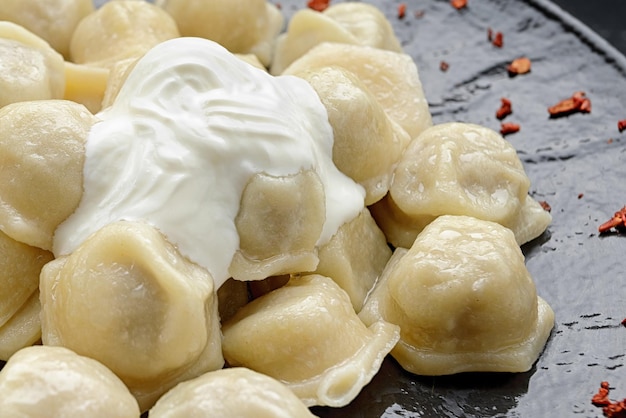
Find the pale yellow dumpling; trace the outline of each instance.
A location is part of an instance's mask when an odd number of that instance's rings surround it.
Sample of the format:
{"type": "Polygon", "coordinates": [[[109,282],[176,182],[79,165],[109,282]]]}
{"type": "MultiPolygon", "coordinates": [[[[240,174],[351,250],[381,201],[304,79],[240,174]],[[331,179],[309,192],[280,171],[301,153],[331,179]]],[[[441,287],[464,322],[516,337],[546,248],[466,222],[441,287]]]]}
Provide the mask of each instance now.
{"type": "Polygon", "coordinates": [[[59,99],[63,97],[65,85],[64,62],[63,57],[50,46],[46,41],[19,25],[6,21],[0,21],[0,108],[11,103],[33,100],[59,99]]]}
{"type": "Polygon", "coordinates": [[[41,306],[39,298],[40,295],[38,289],[31,294],[29,298],[9,320],[0,327],[0,360],[6,361],[15,353],[21,349],[32,345],[41,340],[41,322],[40,320],[41,306]]]}
{"type": "Polygon", "coordinates": [[[290,21],[286,32],[278,38],[271,69],[272,74],[280,74],[294,61],[315,46],[323,42],[332,42],[368,46],[397,52],[401,52],[402,48],[394,33],[392,26],[383,13],[373,5],[357,2],[345,2],[331,5],[321,13],[308,9],[303,9],[296,12],[290,21]]]}
{"type": "Polygon", "coordinates": [[[235,255],[229,269],[230,274],[237,280],[259,280],[276,275],[315,270],[318,262],[316,244],[321,234],[325,219],[325,198],[323,185],[318,175],[310,169],[294,175],[276,177],[261,173],[254,175],[248,183],[243,192],[239,212],[235,220],[239,238],[239,249],[235,255]]]}
{"type": "Polygon", "coordinates": [[[317,92],[328,113],[329,121],[333,129],[334,138],[333,147],[333,161],[339,170],[364,187],[366,191],[365,205],[370,205],[381,199],[388,191],[395,167],[404,149],[410,141],[409,135],[396,123],[389,118],[374,95],[356,75],[340,67],[323,67],[296,74],[309,82],[317,92]]]}
{"type": "Polygon", "coordinates": [[[308,406],[316,405],[343,406],[351,402],[379,369],[384,358],[396,343],[398,336],[398,327],[383,321],[375,321],[368,329],[359,319],[353,309],[347,294],[330,279],[319,274],[293,278],[284,286],[256,299],[239,310],[235,316],[223,325],[223,349],[226,360],[232,366],[243,366],[268,375],[284,383],[308,406]]]}
{"type": "Polygon", "coordinates": [[[95,114],[101,110],[103,101],[107,87],[109,78],[110,70],[106,68],[77,64],[69,62],[65,62],[65,71],[66,83],[64,95],[63,99],[73,101],[84,105],[91,113],[95,114]]]}
{"type": "Polygon", "coordinates": [[[47,250],[51,250],[54,231],[77,207],[82,195],[83,164],[85,156],[85,144],[88,132],[97,119],[83,106],[70,101],[52,100],[13,103],[0,109],[0,166],[4,167],[0,174],[0,230],[15,240],[47,250]]]}
{"type": "Polygon", "coordinates": [[[451,122],[433,126],[411,141],[397,165],[388,198],[391,202],[383,203],[372,211],[393,246],[410,247],[419,229],[438,216],[446,214],[455,215],[465,215],[496,222],[514,230],[518,244],[522,244],[540,235],[552,220],[550,214],[542,209],[528,194],[530,182],[514,147],[495,131],[475,124],[451,122]],[[408,220],[408,227],[414,234],[399,233],[404,219],[408,220]]]}
{"type": "Polygon", "coordinates": [[[181,383],[164,395],[149,412],[150,418],[196,418],[219,417],[254,418],[310,418],[315,417],[297,396],[282,383],[270,377],[246,368],[236,367],[207,373],[197,378],[181,383]]]}
{"type": "Polygon", "coordinates": [[[432,120],[428,105],[419,76],[418,69],[412,58],[407,54],[365,46],[325,42],[313,48],[294,62],[282,73],[291,75],[301,73],[307,70],[330,66],[336,66],[344,68],[357,76],[372,93],[389,117],[407,132],[410,138],[414,138],[424,130],[432,125],[432,120]]]}
{"type": "Polygon", "coordinates": [[[318,253],[319,263],[314,273],[332,278],[349,296],[355,311],[359,312],[362,307],[366,297],[384,268],[391,255],[391,251],[382,232],[375,223],[367,208],[364,208],[362,212],[353,220],[342,225],[328,243],[320,247],[318,253]]]}
{"type": "Polygon", "coordinates": [[[150,3],[143,1],[112,1],[105,4],[100,8],[83,19],[75,29],[70,46],[71,60],[76,63],[110,68],[118,61],[129,58],[138,58],[154,46],[164,41],[179,37],[180,33],[172,17],[160,8],[150,3]]]}
{"type": "Polygon", "coordinates": [[[401,339],[391,353],[404,369],[419,375],[443,375],[473,371],[522,372],[529,370],[540,354],[549,336],[554,323],[554,315],[548,304],[537,296],[534,283],[524,263],[524,258],[510,230],[496,223],[469,217],[448,215],[439,217],[423,230],[409,250],[397,249],[360,314],[366,325],[382,319],[401,326],[401,339]]]}
{"type": "Polygon", "coordinates": [[[0,373],[0,416],[6,417],[51,418],[83,417],[98,418],[139,418],[140,414],[137,403],[121,380],[103,365],[93,359],[79,355],[62,347],[34,346],[21,350],[11,357],[0,373]]]}
{"type": "Polygon", "coordinates": [[[282,28],[283,22],[283,17],[280,11],[271,3],[264,0],[157,0],[156,4],[161,7],[173,17],[177,24],[182,35],[205,38],[217,42],[233,53],[251,53],[257,56],[264,65],[269,65],[273,51],[275,39],[282,28]]]}
{"type": "Polygon", "coordinates": [[[79,22],[94,10],[93,0],[2,0],[2,7],[0,7],[0,20],[10,21],[19,24],[45,40],[58,52],[69,60],[69,46],[72,35],[79,22]]]}
{"type": "Polygon", "coordinates": [[[206,270],[187,260],[153,227],[143,222],[118,221],[97,231],[74,252],[47,264],[41,273],[42,337],[43,344],[63,346],[102,362],[124,381],[138,401],[142,411],[152,406],[159,396],[179,382],[223,366],[216,297],[212,278],[206,270]]]}

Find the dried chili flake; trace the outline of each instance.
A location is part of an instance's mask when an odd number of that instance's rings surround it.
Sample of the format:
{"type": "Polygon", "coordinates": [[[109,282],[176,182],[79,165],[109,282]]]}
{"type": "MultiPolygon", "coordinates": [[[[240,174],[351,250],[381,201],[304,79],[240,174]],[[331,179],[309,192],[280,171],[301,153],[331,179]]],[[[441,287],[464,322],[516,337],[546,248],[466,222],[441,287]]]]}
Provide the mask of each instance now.
{"type": "Polygon", "coordinates": [[[577,196],[578,199],[581,199],[585,196],[584,195],[583,193],[579,193],[577,196]]]}
{"type": "Polygon", "coordinates": [[[626,228],[626,205],[623,208],[616,212],[612,218],[598,227],[598,231],[601,233],[607,232],[614,228],[617,229],[622,229],[626,228]]]}
{"type": "Polygon", "coordinates": [[[397,13],[398,19],[402,19],[405,17],[406,13],[406,3],[400,3],[398,6],[398,11],[397,9],[398,15],[397,13]]]}
{"type": "Polygon", "coordinates": [[[591,102],[584,92],[580,91],[575,93],[572,97],[565,99],[554,105],[548,108],[549,115],[553,118],[564,116],[577,112],[584,113],[591,113],[591,102]]]}
{"type": "Polygon", "coordinates": [[[449,64],[445,61],[441,61],[440,64],[440,70],[444,72],[446,72],[449,68],[449,64]]]}
{"type": "Polygon", "coordinates": [[[626,318],[624,318],[621,322],[621,326],[622,324],[625,328],[626,326],[626,318]]]}
{"type": "Polygon", "coordinates": [[[278,2],[276,3],[275,4],[276,8],[280,10],[282,9],[282,4],[278,2]]]}
{"type": "Polygon", "coordinates": [[[591,402],[594,406],[601,407],[605,417],[612,418],[626,418],[626,398],[620,401],[611,401],[609,398],[610,386],[608,382],[602,381],[597,393],[592,396],[591,402]]]}
{"type": "Polygon", "coordinates": [[[512,104],[510,100],[506,98],[501,98],[501,104],[500,108],[496,111],[496,118],[500,120],[504,119],[508,115],[512,114],[512,104]]]}
{"type": "Polygon", "coordinates": [[[597,393],[593,395],[592,400],[591,398],[591,403],[596,406],[608,406],[611,402],[608,397],[610,389],[609,388],[609,383],[605,381],[602,381],[597,393]]]}
{"type": "Polygon", "coordinates": [[[452,6],[453,7],[458,10],[467,7],[468,0],[451,0],[450,2],[452,6]]]}
{"type": "Polygon", "coordinates": [[[417,19],[424,17],[425,13],[425,11],[423,10],[416,10],[414,13],[414,17],[417,19]]]}
{"type": "Polygon", "coordinates": [[[523,74],[530,72],[531,68],[531,62],[529,58],[525,57],[520,57],[515,59],[507,66],[507,70],[510,75],[514,75],[523,74]]]}
{"type": "Polygon", "coordinates": [[[551,212],[551,207],[548,203],[547,201],[539,201],[540,206],[546,211],[549,212],[551,212]]]}
{"type": "Polygon", "coordinates": [[[626,119],[622,119],[624,120],[619,120],[617,124],[618,129],[620,133],[626,130],[626,119]]]}
{"type": "Polygon", "coordinates": [[[500,48],[504,47],[503,46],[503,36],[502,32],[496,32],[493,39],[492,44],[497,47],[500,48]]]}
{"type": "Polygon", "coordinates": [[[501,124],[500,133],[504,136],[518,132],[520,129],[520,125],[515,123],[507,122],[509,123],[503,123],[501,124]]]}
{"type": "Polygon", "coordinates": [[[316,11],[321,12],[325,10],[325,9],[329,7],[330,0],[309,0],[307,4],[308,8],[312,9],[316,11]]]}

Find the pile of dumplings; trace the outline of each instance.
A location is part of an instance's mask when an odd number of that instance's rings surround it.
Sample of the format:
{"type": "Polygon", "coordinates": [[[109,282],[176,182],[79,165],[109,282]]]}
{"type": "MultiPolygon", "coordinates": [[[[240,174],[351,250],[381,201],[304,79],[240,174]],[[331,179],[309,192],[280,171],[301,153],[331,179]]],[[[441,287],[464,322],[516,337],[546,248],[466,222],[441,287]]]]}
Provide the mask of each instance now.
{"type": "Polygon", "coordinates": [[[455,122],[433,125],[415,62],[403,52],[388,20],[376,7],[360,2],[335,3],[323,12],[300,9],[286,25],[279,9],[264,0],[201,0],[111,1],[96,10],[90,0],[3,0],[0,16],[0,232],[2,260],[0,295],[0,359],[7,361],[0,374],[0,416],[57,417],[138,417],[147,411],[151,418],[208,416],[309,417],[311,406],[342,407],[352,402],[378,371],[387,354],[416,375],[446,375],[470,371],[522,372],[530,369],[541,353],[554,325],[554,313],[538,294],[519,247],[545,232],[552,218],[529,194],[530,183],[515,149],[496,132],[476,124],[455,122]]]}

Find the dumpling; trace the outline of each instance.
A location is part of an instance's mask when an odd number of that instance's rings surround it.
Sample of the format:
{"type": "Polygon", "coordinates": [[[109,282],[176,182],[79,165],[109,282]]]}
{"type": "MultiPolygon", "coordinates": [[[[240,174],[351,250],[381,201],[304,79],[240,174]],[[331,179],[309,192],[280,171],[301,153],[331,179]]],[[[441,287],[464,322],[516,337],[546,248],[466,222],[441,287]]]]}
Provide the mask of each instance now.
{"type": "Polygon", "coordinates": [[[264,65],[268,66],[272,56],[275,40],[282,28],[283,22],[282,13],[272,3],[262,0],[157,0],[156,4],[161,7],[173,17],[179,28],[182,36],[201,37],[217,42],[233,53],[254,53],[264,65]]]}
{"type": "Polygon", "coordinates": [[[94,418],[139,418],[140,412],[136,401],[121,381],[111,371],[95,360],[78,355],[70,350],[61,347],[33,346],[21,350],[11,357],[0,373],[0,414],[4,417],[55,418],[80,416],[94,418]]]}
{"type": "Polygon", "coordinates": [[[6,21],[0,21],[0,108],[11,103],[33,100],[59,99],[63,97],[65,85],[64,62],[63,57],[50,46],[46,41],[19,25],[6,21]]]}
{"type": "Polygon", "coordinates": [[[120,221],[108,225],[95,233],[72,253],[47,264],[41,273],[42,341],[48,345],[63,346],[100,361],[124,381],[138,401],[142,411],[152,406],[159,396],[179,382],[222,367],[223,362],[216,297],[212,278],[208,271],[187,260],[152,226],[143,222],[120,221]]]}
{"type": "Polygon", "coordinates": [[[20,25],[47,41],[53,48],[69,60],[69,45],[73,32],[80,21],[94,10],[94,2],[90,0],[2,0],[2,6],[0,10],[0,20],[10,21],[20,25]]]}
{"type": "Polygon", "coordinates": [[[21,349],[32,345],[41,340],[41,323],[40,318],[41,306],[39,298],[40,292],[36,289],[29,298],[9,320],[0,327],[0,360],[6,361],[15,353],[21,349]]]}
{"type": "Polygon", "coordinates": [[[396,123],[389,118],[371,91],[352,73],[340,67],[323,67],[296,74],[311,84],[318,94],[328,113],[329,121],[333,129],[334,139],[332,157],[336,167],[366,189],[365,204],[370,205],[381,199],[388,191],[395,167],[410,139],[407,133],[396,123]]]}
{"type": "Polygon", "coordinates": [[[272,377],[284,383],[308,406],[316,405],[343,406],[351,402],[379,369],[384,358],[398,340],[398,327],[383,321],[375,321],[368,329],[359,319],[353,309],[347,294],[330,279],[320,275],[295,276],[284,286],[256,299],[239,310],[234,317],[223,325],[223,353],[230,366],[243,366],[272,377]]]}
{"type": "Polygon", "coordinates": [[[283,384],[273,378],[253,371],[249,369],[237,367],[210,372],[189,381],[181,383],[164,395],[149,412],[150,418],[194,418],[217,417],[257,418],[310,418],[315,417],[297,396],[283,384]]]}
{"type": "Polygon", "coordinates": [[[239,211],[235,219],[235,223],[239,237],[239,249],[235,254],[229,269],[230,274],[237,280],[259,280],[275,275],[314,270],[318,263],[316,244],[322,232],[326,215],[324,187],[318,175],[312,169],[287,176],[271,176],[263,173],[255,174],[248,183],[243,191],[239,211]]]}
{"type": "Polygon", "coordinates": [[[496,222],[514,230],[518,244],[522,244],[540,235],[552,220],[550,214],[542,209],[528,194],[530,183],[515,149],[496,132],[488,128],[473,124],[452,122],[434,126],[426,130],[409,144],[396,168],[387,203],[382,203],[371,211],[394,246],[409,248],[421,227],[440,215],[465,215],[496,222]],[[414,233],[393,233],[403,229],[401,223],[408,219],[408,226],[414,233]]]}
{"type": "Polygon", "coordinates": [[[409,250],[397,249],[359,315],[366,325],[382,319],[401,326],[401,339],[391,353],[404,369],[419,375],[443,375],[474,371],[521,372],[529,370],[540,354],[549,336],[554,323],[554,313],[546,302],[537,296],[534,283],[524,263],[524,258],[510,230],[496,223],[465,216],[446,215],[436,219],[423,230],[409,250]]]}
{"type": "Polygon", "coordinates": [[[65,62],[65,66],[66,86],[63,99],[70,100],[84,105],[91,113],[95,114],[101,110],[103,101],[109,78],[110,70],[105,68],[76,64],[69,62],[65,62]]]}
{"type": "Polygon", "coordinates": [[[356,312],[360,311],[367,295],[383,270],[391,255],[391,251],[387,244],[385,236],[375,223],[366,207],[354,220],[343,224],[328,243],[319,248],[318,255],[320,261],[316,269],[315,273],[331,278],[347,293],[356,312]]]}
{"type": "Polygon", "coordinates": [[[381,11],[374,6],[368,4],[356,2],[346,2],[332,5],[321,13],[308,9],[302,9],[295,13],[291,19],[286,32],[278,38],[271,69],[271,74],[281,74],[290,64],[315,46],[323,42],[331,42],[367,46],[398,52],[402,51],[400,43],[396,37],[390,23],[381,11]]]}
{"type": "Polygon", "coordinates": [[[356,75],[371,92],[390,118],[406,131],[410,138],[414,138],[433,123],[416,66],[412,58],[407,54],[365,46],[334,43],[322,43],[309,51],[289,66],[282,74],[298,74],[308,70],[330,66],[337,66],[345,69],[356,75]]]}
{"type": "Polygon", "coordinates": [[[71,101],[49,100],[13,103],[0,109],[0,210],[0,230],[15,240],[47,250],[52,248],[53,235],[58,225],[66,219],[77,208],[83,192],[83,165],[85,157],[85,142],[89,131],[96,119],[85,107],[71,101]]]}
{"type": "Polygon", "coordinates": [[[101,7],[81,20],[74,32],[71,40],[70,49],[71,58],[74,63],[110,68],[118,61],[128,58],[136,58],[141,56],[151,48],[161,42],[181,36],[172,17],[158,7],[145,1],[112,1],[106,3],[101,7]]]}

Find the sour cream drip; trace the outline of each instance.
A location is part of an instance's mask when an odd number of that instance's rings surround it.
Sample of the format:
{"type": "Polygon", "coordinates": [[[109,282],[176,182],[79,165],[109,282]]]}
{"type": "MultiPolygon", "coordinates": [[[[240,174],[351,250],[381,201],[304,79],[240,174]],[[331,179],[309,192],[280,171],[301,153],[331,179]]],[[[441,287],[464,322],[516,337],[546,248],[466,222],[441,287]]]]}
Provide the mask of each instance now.
{"type": "Polygon", "coordinates": [[[160,44],[147,53],[137,64],[124,84],[113,106],[97,115],[101,121],[94,125],[87,138],[83,197],[75,213],[57,229],[54,239],[54,254],[58,256],[71,253],[95,231],[116,220],[144,220],[153,224],[188,258],[209,270],[218,287],[229,277],[228,268],[240,244],[234,221],[237,214],[243,189],[253,175],[260,172],[276,176],[287,175],[310,169],[317,171],[324,186],[326,198],[326,222],[317,244],[326,243],[342,224],[354,218],[364,206],[364,190],[339,171],[332,162],[333,137],[326,111],[314,90],[304,80],[288,76],[274,77],[240,60],[214,42],[196,38],[179,38],[160,44]]]}

